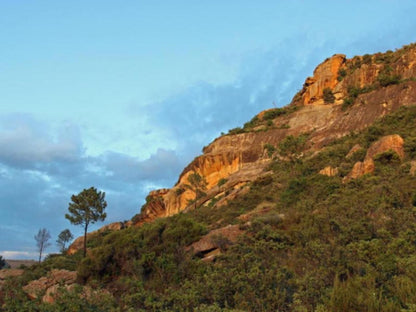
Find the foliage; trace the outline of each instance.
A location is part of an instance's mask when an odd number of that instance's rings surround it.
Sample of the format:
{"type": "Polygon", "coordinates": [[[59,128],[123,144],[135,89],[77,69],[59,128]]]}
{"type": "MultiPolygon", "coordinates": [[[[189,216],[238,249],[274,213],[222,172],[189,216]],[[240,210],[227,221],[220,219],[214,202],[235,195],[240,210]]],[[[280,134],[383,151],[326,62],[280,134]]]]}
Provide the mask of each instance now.
{"type": "Polygon", "coordinates": [[[401,80],[401,76],[399,75],[391,75],[380,73],[377,78],[378,81],[381,86],[383,87],[395,84],[399,84],[401,80]]]}
{"type": "Polygon", "coordinates": [[[51,236],[49,232],[46,228],[41,228],[35,236],[34,236],[39,253],[39,262],[41,262],[42,257],[42,253],[44,252],[46,248],[48,248],[51,244],[48,242],[51,237],[51,236]]]}
{"type": "Polygon", "coordinates": [[[306,144],[306,140],[308,136],[304,134],[297,137],[296,137],[292,135],[287,136],[280,142],[278,146],[279,152],[281,156],[287,157],[292,161],[300,157],[302,152],[305,148],[306,144]]]}
{"type": "Polygon", "coordinates": [[[272,157],[273,153],[276,151],[276,147],[273,145],[269,143],[267,143],[264,145],[264,149],[267,151],[268,157],[272,157]]]}
{"type": "Polygon", "coordinates": [[[364,54],[362,59],[363,63],[369,65],[372,63],[372,56],[368,54],[364,54]]]}
{"type": "Polygon", "coordinates": [[[335,97],[331,89],[329,88],[325,88],[323,91],[323,97],[324,101],[326,104],[330,103],[334,103],[335,99],[335,97]]]}
{"type": "Polygon", "coordinates": [[[240,134],[245,132],[245,130],[240,127],[235,127],[237,128],[230,129],[228,132],[229,135],[233,135],[240,134]]]}
{"type": "Polygon", "coordinates": [[[337,80],[340,81],[341,81],[346,77],[347,73],[346,69],[342,68],[340,68],[338,72],[337,80]]]}
{"type": "Polygon", "coordinates": [[[223,186],[228,180],[226,178],[222,178],[218,181],[217,186],[219,187],[223,186]]]}
{"type": "Polygon", "coordinates": [[[404,149],[406,153],[407,154],[408,154],[410,158],[415,159],[416,159],[416,138],[409,138],[405,140],[404,149]]]}
{"type": "Polygon", "coordinates": [[[6,266],[6,262],[4,258],[0,255],[0,269],[2,269],[6,266]]]}
{"type": "Polygon", "coordinates": [[[194,172],[190,173],[187,179],[188,183],[184,185],[186,188],[194,192],[195,194],[194,202],[195,204],[195,208],[196,210],[197,200],[206,194],[204,192],[207,188],[207,183],[204,176],[202,176],[198,173],[197,172],[194,172]]]}
{"type": "MultiPolygon", "coordinates": [[[[266,174],[234,191],[241,195],[219,207],[204,207],[167,218],[161,218],[137,228],[133,227],[93,237],[91,252],[86,258],[49,257],[42,263],[31,268],[33,277],[62,261],[66,265],[62,259],[78,262],[78,277],[96,292],[98,298],[88,301],[74,294],[66,294],[58,304],[49,306],[49,311],[57,311],[60,304],[63,310],[130,311],[404,311],[413,311],[416,306],[416,177],[409,174],[405,167],[413,157],[411,153],[416,134],[416,107],[403,107],[393,114],[385,116],[363,131],[343,137],[312,156],[299,157],[294,161],[272,160],[266,174]],[[329,165],[348,173],[355,162],[363,157],[365,149],[382,135],[399,134],[404,138],[407,146],[404,160],[400,160],[394,152],[388,151],[375,156],[375,173],[347,182],[342,181],[343,173],[330,178],[319,174],[319,170],[329,165]],[[189,246],[211,230],[231,223],[239,224],[244,233],[234,245],[219,235],[212,239],[222,248],[222,253],[211,264],[200,260],[199,255],[193,255],[189,246]],[[350,158],[345,157],[356,143],[364,147],[350,158]]],[[[43,311],[45,305],[30,301],[18,291],[19,287],[8,284],[5,295],[0,300],[6,303],[4,311],[43,311]]],[[[284,144],[292,148],[299,138],[293,137],[284,144]]],[[[27,282],[29,269],[22,278],[27,282]]]]}
{"type": "Polygon", "coordinates": [[[97,191],[97,189],[93,187],[88,188],[90,189],[85,189],[77,195],[71,195],[71,202],[68,208],[70,214],[65,214],[65,218],[67,218],[72,224],[76,225],[80,225],[84,227],[84,258],[86,254],[87,236],[87,230],[90,223],[92,224],[98,221],[102,221],[106,219],[106,214],[104,211],[108,203],[105,200],[105,192],[97,191]]]}
{"type": "Polygon", "coordinates": [[[64,229],[58,236],[58,238],[56,242],[61,252],[64,253],[66,250],[66,244],[72,240],[73,239],[73,235],[69,229],[64,229]]]}

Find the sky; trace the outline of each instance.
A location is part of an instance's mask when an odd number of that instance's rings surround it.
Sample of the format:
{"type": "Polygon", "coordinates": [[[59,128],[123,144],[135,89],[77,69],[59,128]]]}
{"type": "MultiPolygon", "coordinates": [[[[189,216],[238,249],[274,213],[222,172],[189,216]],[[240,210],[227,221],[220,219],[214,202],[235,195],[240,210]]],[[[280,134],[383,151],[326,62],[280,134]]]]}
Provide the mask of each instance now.
{"type": "Polygon", "coordinates": [[[47,228],[51,234],[49,253],[57,252],[56,240],[59,233],[68,227],[75,236],[82,235],[82,227],[72,225],[65,219],[71,195],[93,186],[106,193],[107,219],[88,228],[94,230],[107,223],[128,220],[138,213],[150,190],[173,186],[182,170],[209,143],[223,132],[243,124],[262,110],[287,105],[319,63],[335,53],[343,53],[349,57],[395,49],[416,41],[416,2],[412,0],[351,0],[347,1],[297,0],[250,1],[240,0],[183,1],[179,0],[166,1],[46,0],[30,1],[0,0],[0,238],[0,255],[7,259],[36,259],[38,254],[34,237],[40,228],[47,228]]]}

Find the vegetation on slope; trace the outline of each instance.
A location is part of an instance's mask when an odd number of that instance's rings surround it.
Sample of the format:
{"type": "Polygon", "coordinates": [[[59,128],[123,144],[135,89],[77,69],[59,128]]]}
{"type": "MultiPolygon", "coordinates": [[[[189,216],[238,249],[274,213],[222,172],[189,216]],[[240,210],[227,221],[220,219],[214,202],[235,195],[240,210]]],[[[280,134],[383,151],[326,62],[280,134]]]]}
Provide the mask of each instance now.
{"type": "Polygon", "coordinates": [[[249,192],[219,208],[205,207],[146,224],[139,228],[131,228],[109,233],[103,233],[90,242],[90,251],[86,259],[57,257],[27,270],[20,283],[38,275],[37,271],[60,263],[62,267],[73,267],[76,261],[79,281],[95,289],[106,289],[110,292],[99,292],[101,296],[87,299],[79,294],[63,296],[53,306],[30,301],[20,293],[15,280],[5,288],[14,292],[13,298],[3,295],[4,311],[56,311],[69,306],[73,311],[413,311],[416,307],[416,177],[409,174],[411,160],[416,158],[416,106],[403,108],[379,121],[360,133],[350,135],[335,142],[317,154],[284,161],[275,159],[268,169],[271,174],[252,183],[249,192]],[[207,263],[185,249],[210,230],[230,223],[239,224],[244,233],[236,244],[224,249],[215,262],[207,263]],[[392,152],[380,154],[375,158],[376,168],[375,173],[344,183],[342,179],[351,169],[354,163],[364,158],[366,148],[381,136],[397,133],[405,139],[406,158],[402,161],[392,152]],[[249,222],[237,217],[250,211],[254,211],[265,202],[273,205],[267,212],[254,214],[249,222]],[[319,174],[319,170],[329,165],[339,168],[337,176],[330,177],[319,174]],[[358,142],[363,148],[347,159],[346,154],[358,142]]]}

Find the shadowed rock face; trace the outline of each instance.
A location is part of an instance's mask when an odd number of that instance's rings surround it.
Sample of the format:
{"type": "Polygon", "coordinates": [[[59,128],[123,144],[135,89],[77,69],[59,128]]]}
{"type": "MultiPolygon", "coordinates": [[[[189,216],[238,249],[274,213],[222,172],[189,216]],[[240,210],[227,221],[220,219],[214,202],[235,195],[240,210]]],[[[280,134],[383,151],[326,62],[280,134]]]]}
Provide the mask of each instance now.
{"type": "MultiPolygon", "coordinates": [[[[223,135],[204,148],[203,154],[195,158],[183,171],[174,187],[170,189],[152,191],[147,198],[147,202],[143,207],[139,216],[135,218],[133,224],[138,226],[159,217],[169,216],[190,208],[189,201],[195,198],[194,192],[186,188],[189,174],[196,172],[205,178],[207,182],[206,196],[198,200],[198,206],[219,194],[229,194],[215,205],[223,205],[230,196],[238,196],[239,190],[244,192],[244,185],[264,174],[264,170],[271,161],[271,155],[265,149],[266,144],[277,148],[281,141],[289,135],[297,136],[308,133],[307,150],[317,151],[334,140],[348,134],[352,131],[359,131],[373,123],[376,119],[396,110],[401,106],[416,104],[416,45],[411,45],[394,53],[376,54],[371,56],[346,59],[344,55],[338,54],[326,60],[316,68],[312,77],[307,78],[301,91],[296,94],[289,107],[297,109],[270,120],[268,125],[264,122],[262,126],[236,134],[223,135]],[[334,103],[326,104],[323,98],[325,88],[330,89],[334,97],[334,103]],[[401,77],[400,81],[384,84],[380,83],[381,74],[390,77],[401,77]],[[343,107],[344,100],[351,97],[351,86],[359,90],[348,107],[343,107]],[[217,186],[220,179],[226,179],[225,185],[217,186]]],[[[357,164],[357,171],[370,171],[371,164],[357,164]]],[[[257,119],[262,120],[267,111],[258,114],[257,119]]],[[[332,171],[324,174],[334,174],[332,171]]]]}

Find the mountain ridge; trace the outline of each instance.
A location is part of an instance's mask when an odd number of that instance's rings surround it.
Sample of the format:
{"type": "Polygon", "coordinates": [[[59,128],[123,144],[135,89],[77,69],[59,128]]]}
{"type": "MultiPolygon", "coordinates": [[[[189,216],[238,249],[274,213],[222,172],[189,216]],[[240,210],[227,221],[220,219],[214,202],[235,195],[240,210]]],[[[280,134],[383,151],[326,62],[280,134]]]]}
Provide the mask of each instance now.
{"type": "Polygon", "coordinates": [[[21,276],[0,281],[0,303],[10,311],[29,310],[50,311],[73,310],[77,306],[79,311],[296,311],[380,311],[393,312],[414,311],[416,306],[415,260],[416,256],[416,83],[414,76],[416,53],[414,44],[395,51],[347,59],[339,54],[321,63],[287,107],[262,111],[241,128],[232,129],[204,148],[203,153],[186,167],[173,188],[151,191],[141,213],[130,221],[110,224],[88,235],[88,252],[84,259],[76,247],[79,238],[72,244],[69,255],[54,255],[31,267],[17,272],[21,276]],[[196,173],[207,180],[207,189],[202,192],[189,186],[196,173]]]}
{"type": "Polygon", "coordinates": [[[275,147],[286,137],[290,135],[298,136],[304,133],[309,133],[309,144],[311,150],[318,150],[335,139],[366,127],[378,118],[395,110],[401,106],[416,103],[416,48],[414,44],[403,47],[395,52],[378,53],[371,55],[358,56],[348,59],[342,54],[335,54],[317,66],[312,77],[306,78],[303,88],[295,95],[288,107],[263,111],[254,117],[251,124],[260,123],[254,126],[247,123],[243,129],[231,130],[229,135],[224,135],[216,139],[203,149],[203,154],[195,158],[183,171],[174,187],[160,191],[154,191],[149,194],[150,201],[142,207],[142,212],[134,220],[133,224],[141,224],[159,217],[169,216],[190,208],[189,202],[196,196],[191,190],[185,188],[189,174],[195,171],[208,181],[208,190],[213,194],[220,179],[233,179],[235,184],[253,181],[270,162],[264,147],[269,144],[275,147]],[[325,90],[329,95],[329,101],[325,97],[325,90]],[[239,178],[232,175],[241,175],[239,178]]]}
{"type": "MultiPolygon", "coordinates": [[[[233,197],[243,188],[263,174],[265,169],[272,159],[266,147],[276,150],[280,142],[288,136],[297,136],[308,134],[307,149],[315,152],[329,144],[335,139],[365,128],[378,118],[396,110],[401,106],[416,103],[416,44],[409,44],[399,49],[371,55],[355,56],[348,60],[344,54],[336,54],[326,59],[315,68],[312,76],[306,78],[302,88],[293,98],[290,104],[284,107],[264,110],[255,116],[241,128],[231,129],[228,134],[222,135],[203,148],[203,153],[186,166],[173,187],[150,191],[140,213],[136,215],[128,222],[117,222],[103,227],[95,233],[109,229],[116,230],[131,226],[138,226],[156,219],[173,215],[182,211],[192,209],[196,193],[187,187],[189,174],[198,173],[207,181],[207,195],[198,199],[197,205],[204,205],[228,190],[233,197]],[[221,186],[217,186],[220,181],[225,183],[221,186]]],[[[83,238],[79,236],[68,249],[69,254],[75,253],[82,246],[83,238]]],[[[220,204],[228,199],[222,198],[220,204]]]]}

